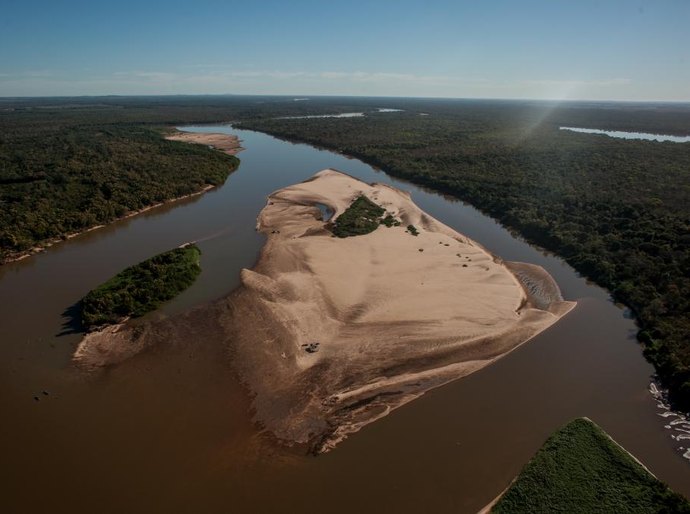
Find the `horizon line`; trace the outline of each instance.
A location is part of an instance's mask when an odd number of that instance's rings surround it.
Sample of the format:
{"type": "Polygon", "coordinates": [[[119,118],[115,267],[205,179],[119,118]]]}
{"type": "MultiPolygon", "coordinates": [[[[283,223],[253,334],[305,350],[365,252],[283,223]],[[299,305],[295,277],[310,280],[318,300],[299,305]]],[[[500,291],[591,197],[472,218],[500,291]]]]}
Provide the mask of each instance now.
{"type": "Polygon", "coordinates": [[[406,96],[358,95],[320,94],[314,95],[286,94],[216,93],[200,93],[152,94],[94,94],[72,95],[36,95],[8,96],[0,95],[0,101],[9,100],[42,99],[97,98],[149,98],[172,97],[252,97],[265,98],[269,97],[309,99],[314,98],[351,98],[394,99],[437,100],[472,100],[495,101],[524,101],[570,103],[592,103],[665,104],[690,104],[690,100],[648,100],[602,99],[578,99],[566,98],[562,99],[548,98],[522,98],[500,97],[454,97],[432,96],[406,96]]]}

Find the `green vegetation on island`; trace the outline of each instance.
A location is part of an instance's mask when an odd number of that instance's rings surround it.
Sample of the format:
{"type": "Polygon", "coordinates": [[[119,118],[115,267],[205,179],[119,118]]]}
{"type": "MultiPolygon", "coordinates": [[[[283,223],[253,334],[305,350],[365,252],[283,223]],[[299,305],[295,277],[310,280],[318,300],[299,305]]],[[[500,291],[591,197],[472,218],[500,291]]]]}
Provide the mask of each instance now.
{"type": "Polygon", "coordinates": [[[201,251],[196,245],[191,244],[166,252],[162,253],[124,270],[106,282],[90,292],[83,298],[81,306],[82,322],[86,328],[118,323],[128,317],[139,317],[155,309],[187,288],[195,281],[201,270],[199,262],[201,251]]]}
{"type": "Polygon", "coordinates": [[[492,509],[492,513],[526,514],[554,512],[581,513],[690,513],[690,504],[685,498],[671,490],[651,474],[629,454],[609,438],[607,434],[590,420],[577,419],[559,430],[550,437],[492,509]]]}
{"type": "Polygon", "coordinates": [[[361,195],[353,201],[351,205],[335,220],[332,229],[333,234],[340,238],[367,234],[373,232],[381,223],[381,218],[387,211],[363,195],[361,195]]]}

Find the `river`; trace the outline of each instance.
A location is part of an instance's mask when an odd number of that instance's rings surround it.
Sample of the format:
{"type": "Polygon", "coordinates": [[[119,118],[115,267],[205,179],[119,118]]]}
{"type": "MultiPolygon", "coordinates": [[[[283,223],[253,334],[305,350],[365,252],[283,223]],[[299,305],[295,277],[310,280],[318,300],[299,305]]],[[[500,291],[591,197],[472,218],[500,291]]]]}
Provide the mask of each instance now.
{"type": "Polygon", "coordinates": [[[551,432],[577,416],[589,416],[676,490],[690,496],[690,470],[648,390],[652,371],[635,340],[635,322],[604,291],[581,278],[563,261],[528,245],[468,205],[392,178],[353,158],[226,126],[194,127],[187,130],[234,133],[244,141],[240,168],[219,188],[204,195],[177,202],[58,244],[41,254],[0,267],[0,389],[2,464],[0,512],[284,512],[475,512],[504,489],[551,432]],[[409,191],[422,209],[506,259],[536,263],[546,268],[560,284],[565,299],[578,301],[578,307],[557,324],[498,362],[466,378],[433,391],[358,432],[328,454],[310,458],[297,449],[274,448],[252,422],[248,399],[231,373],[220,341],[190,341],[188,346],[162,346],[102,373],[90,374],[72,368],[69,358],[80,337],[71,329],[70,312],[85,293],[126,266],[194,239],[202,250],[202,274],[193,286],[152,316],[171,316],[229,293],[238,283],[240,268],[252,266],[264,241],[254,228],[257,215],[270,192],[306,178],[329,166],[366,180],[389,183],[409,191]]]}

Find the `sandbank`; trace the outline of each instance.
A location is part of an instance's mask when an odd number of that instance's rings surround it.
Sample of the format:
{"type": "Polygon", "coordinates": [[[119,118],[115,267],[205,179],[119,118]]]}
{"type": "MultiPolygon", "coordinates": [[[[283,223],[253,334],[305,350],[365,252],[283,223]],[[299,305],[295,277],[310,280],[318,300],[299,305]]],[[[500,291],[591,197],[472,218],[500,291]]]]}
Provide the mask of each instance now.
{"type": "Polygon", "coordinates": [[[105,335],[83,341],[74,359],[86,367],[107,366],[141,350],[151,345],[179,341],[181,337],[211,337],[227,347],[230,360],[252,396],[256,420],[272,437],[289,444],[306,444],[312,453],[326,452],[351,433],[431,389],[481,369],[544,330],[573,308],[576,303],[563,301],[557,285],[542,267],[520,263],[505,263],[473,241],[431,217],[416,206],[407,193],[383,184],[368,184],[329,168],[306,181],[272,193],[258,218],[257,229],[268,237],[258,262],[252,270],[241,270],[242,285],[227,297],[202,308],[134,330],[125,326],[109,337],[105,335]],[[329,206],[335,219],[360,195],[365,195],[402,222],[398,227],[381,226],[369,234],[346,238],[333,237],[316,204],[329,206]],[[411,223],[420,232],[416,237],[405,229],[411,223]],[[123,353],[110,345],[127,348],[123,353]]]}
{"type": "Polygon", "coordinates": [[[240,145],[238,137],[234,135],[219,133],[197,133],[177,131],[165,136],[167,140],[206,145],[231,155],[235,155],[243,149],[240,145]]]}

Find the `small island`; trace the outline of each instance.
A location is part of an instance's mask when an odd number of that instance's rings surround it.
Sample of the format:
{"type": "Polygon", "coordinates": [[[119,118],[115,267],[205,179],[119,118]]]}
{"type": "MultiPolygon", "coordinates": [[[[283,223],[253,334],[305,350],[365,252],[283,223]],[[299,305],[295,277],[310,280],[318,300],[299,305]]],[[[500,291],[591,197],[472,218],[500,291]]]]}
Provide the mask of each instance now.
{"type": "Polygon", "coordinates": [[[156,309],[165,302],[170,300],[192,285],[201,271],[200,262],[201,250],[194,244],[187,244],[178,248],[159,254],[133,266],[127,268],[87,294],[81,301],[81,323],[89,331],[80,344],[75,355],[76,361],[100,361],[105,358],[119,360],[124,356],[117,344],[113,344],[112,336],[119,333],[126,319],[140,317],[156,309]]]}
{"type": "Polygon", "coordinates": [[[81,302],[82,324],[89,329],[100,326],[120,323],[125,319],[131,317],[139,317],[155,309],[165,302],[173,298],[192,284],[201,270],[199,262],[201,251],[195,244],[190,244],[162,253],[124,270],[86,295],[81,302]]]}
{"type": "Polygon", "coordinates": [[[591,513],[595,512],[628,513],[654,513],[659,512],[690,513],[690,503],[651,474],[641,463],[609,437],[600,427],[587,418],[581,418],[573,421],[555,432],[546,442],[511,485],[497,500],[485,508],[482,512],[521,514],[545,512],[591,513]]]}

